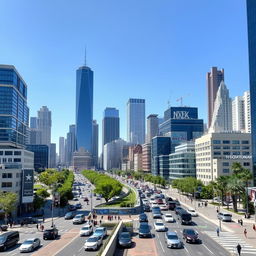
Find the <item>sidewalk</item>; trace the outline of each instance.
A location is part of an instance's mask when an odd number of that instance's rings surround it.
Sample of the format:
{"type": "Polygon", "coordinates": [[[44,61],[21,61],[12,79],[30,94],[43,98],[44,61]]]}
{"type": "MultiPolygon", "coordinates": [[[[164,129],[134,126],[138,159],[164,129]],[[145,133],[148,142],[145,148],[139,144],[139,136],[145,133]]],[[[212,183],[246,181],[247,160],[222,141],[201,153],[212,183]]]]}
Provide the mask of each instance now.
{"type": "MultiPolygon", "coordinates": [[[[222,228],[222,231],[233,232],[231,233],[236,235],[247,243],[256,248],[256,233],[252,228],[254,221],[253,219],[245,219],[244,216],[236,214],[226,210],[221,207],[221,212],[231,213],[232,215],[232,219],[235,221],[230,223],[226,223],[222,222],[221,224],[222,228]],[[243,219],[243,225],[242,227],[239,223],[238,225],[238,219],[243,219]],[[244,229],[246,228],[247,230],[247,238],[245,238],[244,233],[244,229]]],[[[207,207],[204,206],[198,207],[198,201],[192,200],[192,204],[190,199],[185,196],[178,193],[176,189],[168,189],[170,190],[166,190],[167,194],[172,197],[177,198],[180,202],[183,205],[189,208],[193,208],[197,211],[199,215],[218,226],[219,226],[219,221],[217,218],[216,206],[212,205],[208,203],[207,207]]]]}

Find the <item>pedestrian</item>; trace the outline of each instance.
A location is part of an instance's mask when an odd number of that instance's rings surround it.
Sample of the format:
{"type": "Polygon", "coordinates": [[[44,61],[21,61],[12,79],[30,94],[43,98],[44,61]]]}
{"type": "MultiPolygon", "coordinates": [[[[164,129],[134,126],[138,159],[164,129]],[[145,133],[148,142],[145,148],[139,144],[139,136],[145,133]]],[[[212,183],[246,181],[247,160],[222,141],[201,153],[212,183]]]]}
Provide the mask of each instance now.
{"type": "Polygon", "coordinates": [[[216,212],[219,213],[219,210],[217,206],[216,212]]]}
{"type": "Polygon", "coordinates": [[[256,231],[256,227],[254,223],[253,226],[253,230],[256,231]]]}
{"type": "Polygon", "coordinates": [[[44,215],[43,218],[43,224],[45,220],[45,219],[44,215]]]}
{"type": "Polygon", "coordinates": [[[99,222],[101,226],[102,220],[99,221],[99,222]]]}
{"type": "Polygon", "coordinates": [[[245,227],[244,231],[244,235],[247,239],[247,231],[245,227]]]}
{"type": "Polygon", "coordinates": [[[198,207],[200,207],[200,203],[198,203],[198,207]]]}
{"type": "Polygon", "coordinates": [[[115,214],[115,219],[116,221],[116,217],[117,217],[115,214]]]}
{"type": "Polygon", "coordinates": [[[103,219],[103,215],[102,214],[101,219],[103,219]]]}
{"type": "Polygon", "coordinates": [[[38,229],[38,222],[36,225],[37,231],[38,229]]]}
{"type": "Polygon", "coordinates": [[[219,236],[220,230],[218,226],[216,230],[217,236],[219,236]]]}
{"type": "Polygon", "coordinates": [[[237,247],[235,248],[237,248],[237,252],[239,256],[241,255],[241,249],[242,249],[240,244],[238,243],[237,247]]]}
{"type": "Polygon", "coordinates": [[[243,220],[241,218],[240,223],[242,227],[243,225],[243,220]]]}

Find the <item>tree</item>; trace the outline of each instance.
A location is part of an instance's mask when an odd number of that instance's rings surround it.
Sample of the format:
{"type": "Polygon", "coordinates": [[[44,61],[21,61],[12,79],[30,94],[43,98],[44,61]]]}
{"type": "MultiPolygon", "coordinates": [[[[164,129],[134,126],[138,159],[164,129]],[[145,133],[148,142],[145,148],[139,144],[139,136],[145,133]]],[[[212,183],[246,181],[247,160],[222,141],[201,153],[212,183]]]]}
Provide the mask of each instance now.
{"type": "Polygon", "coordinates": [[[228,187],[227,187],[229,180],[229,176],[220,176],[215,180],[217,181],[213,183],[214,188],[219,192],[222,204],[223,207],[224,204],[224,200],[225,200],[228,187]]]}
{"type": "Polygon", "coordinates": [[[16,193],[10,192],[0,192],[0,209],[4,211],[6,220],[8,216],[9,215],[15,210],[18,199],[18,197],[16,193]]]}
{"type": "Polygon", "coordinates": [[[45,201],[44,198],[41,197],[36,194],[35,194],[33,202],[34,211],[35,210],[39,209],[44,206],[45,201]]]}
{"type": "Polygon", "coordinates": [[[40,190],[39,188],[36,192],[36,195],[44,199],[45,199],[50,196],[50,195],[47,190],[48,189],[42,188],[40,190]]]}

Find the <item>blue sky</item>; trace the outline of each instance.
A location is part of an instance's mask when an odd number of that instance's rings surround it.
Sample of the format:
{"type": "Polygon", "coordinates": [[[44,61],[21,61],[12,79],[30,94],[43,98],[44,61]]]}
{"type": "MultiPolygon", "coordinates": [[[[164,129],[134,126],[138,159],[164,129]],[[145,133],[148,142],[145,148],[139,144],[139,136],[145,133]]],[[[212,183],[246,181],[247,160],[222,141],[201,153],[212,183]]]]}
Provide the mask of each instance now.
{"type": "Polygon", "coordinates": [[[129,97],[146,98],[146,114],[156,113],[162,116],[169,100],[173,106],[178,105],[177,98],[183,96],[185,105],[198,107],[200,117],[206,120],[207,116],[206,85],[206,73],[213,65],[225,69],[225,81],[230,91],[231,96],[241,95],[249,87],[248,80],[248,62],[245,0],[109,0],[105,1],[99,0],[46,0],[42,1],[26,0],[1,0],[0,7],[0,64],[14,64],[28,85],[28,104],[30,108],[30,116],[35,116],[39,108],[44,104],[51,109],[53,122],[52,131],[52,142],[58,142],[58,136],[65,136],[69,125],[75,122],[75,70],[84,63],[84,49],[87,45],[87,64],[94,70],[94,117],[100,124],[100,136],[101,132],[102,113],[106,106],[119,108],[121,121],[121,137],[126,138],[126,103],[129,97]]]}

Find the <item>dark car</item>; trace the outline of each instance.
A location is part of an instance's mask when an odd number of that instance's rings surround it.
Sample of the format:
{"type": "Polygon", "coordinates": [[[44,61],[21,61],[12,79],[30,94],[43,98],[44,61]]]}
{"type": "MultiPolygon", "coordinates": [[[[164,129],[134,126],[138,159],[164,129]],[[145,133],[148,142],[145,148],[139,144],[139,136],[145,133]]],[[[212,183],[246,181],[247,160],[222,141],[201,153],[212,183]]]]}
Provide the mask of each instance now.
{"type": "Polygon", "coordinates": [[[129,247],[127,248],[131,247],[132,243],[130,232],[121,232],[118,238],[118,245],[121,247],[127,247],[125,248],[129,247]]]}
{"type": "Polygon", "coordinates": [[[142,222],[141,224],[140,222],[139,231],[139,235],[140,239],[142,237],[150,237],[152,236],[150,230],[150,228],[147,222],[142,222]]]}
{"type": "Polygon", "coordinates": [[[73,212],[68,212],[66,213],[64,218],[67,220],[69,219],[73,219],[75,217],[76,213],[77,212],[71,211],[73,212]]]}
{"type": "Polygon", "coordinates": [[[43,238],[44,240],[49,239],[56,239],[58,236],[58,229],[54,228],[49,228],[51,229],[46,229],[43,234],[43,238]]]}
{"type": "Polygon", "coordinates": [[[142,199],[146,198],[145,194],[142,194],[140,195],[142,199]]]}
{"type": "Polygon", "coordinates": [[[84,197],[84,202],[88,202],[89,201],[88,197],[84,197]]]}
{"type": "Polygon", "coordinates": [[[142,206],[144,207],[143,208],[145,212],[150,212],[151,210],[150,206],[147,204],[142,206]]]}
{"type": "Polygon", "coordinates": [[[183,209],[182,207],[178,206],[177,207],[176,205],[175,210],[176,215],[178,212],[179,211],[183,209]]]}
{"type": "Polygon", "coordinates": [[[5,233],[4,233],[0,235],[0,250],[3,251],[4,251],[13,246],[17,244],[19,240],[19,232],[17,231],[10,231],[5,233]]]}
{"type": "Polygon", "coordinates": [[[187,240],[186,241],[186,242],[191,243],[199,243],[200,241],[198,233],[193,229],[184,229],[183,232],[183,239],[187,240]]]}
{"type": "Polygon", "coordinates": [[[37,223],[37,219],[32,217],[25,217],[27,218],[23,218],[22,222],[25,224],[36,224],[37,223]]]}
{"type": "Polygon", "coordinates": [[[75,204],[76,209],[81,209],[82,207],[81,203],[76,203],[78,204],[75,204]]]}
{"type": "Polygon", "coordinates": [[[69,211],[75,211],[76,209],[75,205],[69,205],[68,208],[69,211]]]}
{"type": "Polygon", "coordinates": [[[139,216],[139,222],[148,222],[148,219],[146,214],[145,213],[141,213],[139,216]]]}

